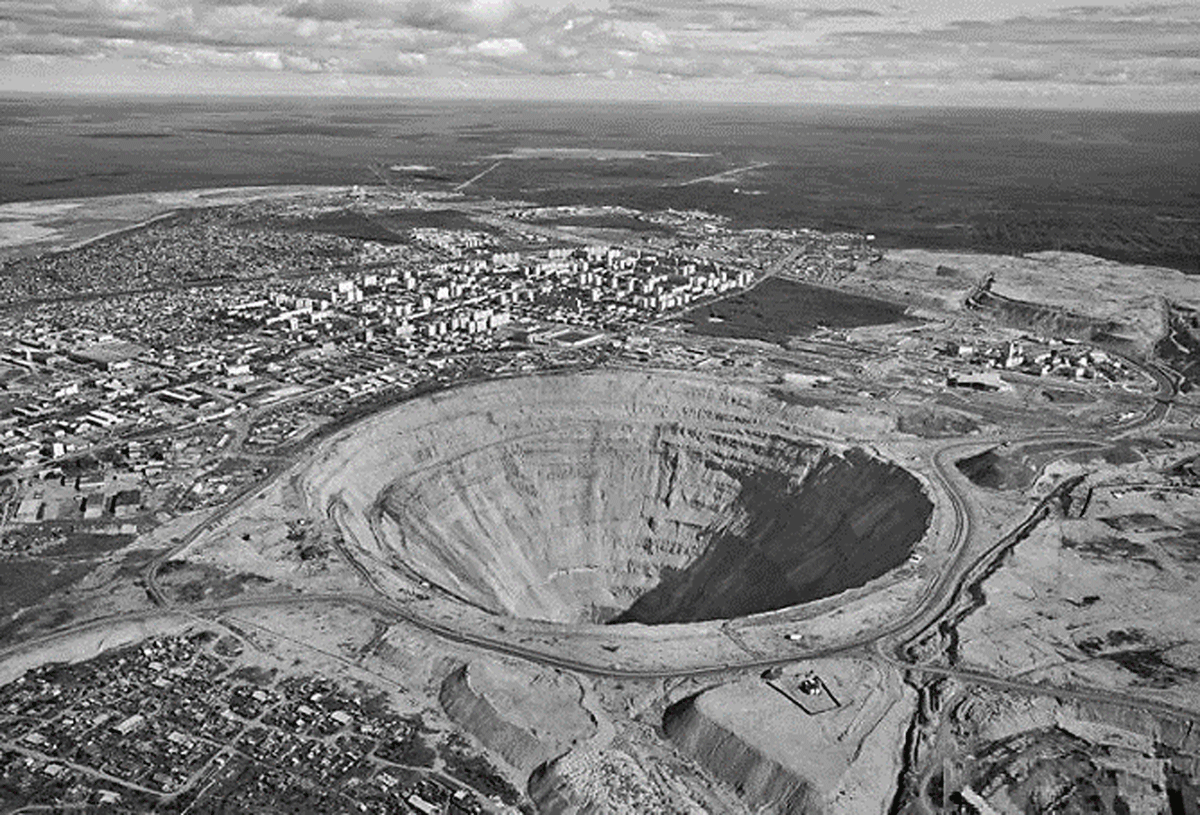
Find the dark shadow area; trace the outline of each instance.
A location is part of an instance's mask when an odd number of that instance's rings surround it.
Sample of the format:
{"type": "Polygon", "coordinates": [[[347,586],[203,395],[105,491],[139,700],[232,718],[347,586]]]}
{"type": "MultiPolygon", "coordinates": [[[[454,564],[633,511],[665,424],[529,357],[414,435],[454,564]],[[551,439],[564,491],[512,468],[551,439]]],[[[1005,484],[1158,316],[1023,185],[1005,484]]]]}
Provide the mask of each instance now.
{"type": "Polygon", "coordinates": [[[859,587],[903,563],[924,533],[933,508],[916,479],[898,467],[872,458],[860,450],[851,450],[841,457],[828,454],[815,463],[798,485],[779,472],[745,473],[734,519],[726,527],[710,530],[711,539],[702,557],[683,570],[665,571],[662,581],[611,622],[680,623],[736,617],[798,605],[859,587]]]}

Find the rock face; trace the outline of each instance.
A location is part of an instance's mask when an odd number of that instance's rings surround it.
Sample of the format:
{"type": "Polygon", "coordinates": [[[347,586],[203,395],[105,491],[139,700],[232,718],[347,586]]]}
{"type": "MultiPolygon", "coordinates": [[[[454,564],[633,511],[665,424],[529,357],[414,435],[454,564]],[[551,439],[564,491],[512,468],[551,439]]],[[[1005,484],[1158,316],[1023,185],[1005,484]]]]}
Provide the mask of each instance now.
{"type": "Polygon", "coordinates": [[[702,555],[685,569],[665,575],[657,587],[641,597],[615,621],[658,623],[721,619],[781,608],[834,594],[858,586],[902,563],[923,532],[933,505],[921,493],[918,483],[905,471],[853,449],[840,456],[824,452],[796,456],[804,462],[803,471],[789,473],[763,469],[754,473],[742,473],[737,497],[703,533],[707,544],[702,555]]]}
{"type": "Polygon", "coordinates": [[[351,538],[381,563],[399,561],[432,583],[496,614],[558,622],[676,623],[724,618],[783,608],[858,587],[904,562],[925,531],[932,507],[913,475],[860,449],[837,450],[807,438],[789,419],[787,407],[756,391],[677,377],[622,373],[598,373],[494,382],[422,400],[378,417],[333,448],[333,466],[314,467],[306,487],[314,504],[340,499],[351,538]]]}

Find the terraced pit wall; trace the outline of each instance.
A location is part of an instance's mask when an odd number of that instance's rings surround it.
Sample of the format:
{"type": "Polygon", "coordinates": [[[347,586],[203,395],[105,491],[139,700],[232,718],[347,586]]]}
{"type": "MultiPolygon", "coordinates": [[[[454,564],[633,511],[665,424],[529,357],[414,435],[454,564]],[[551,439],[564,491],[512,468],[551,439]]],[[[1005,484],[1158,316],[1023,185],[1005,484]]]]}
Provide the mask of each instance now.
{"type": "Polygon", "coordinates": [[[664,623],[719,619],[787,607],[862,586],[903,563],[924,533],[933,507],[918,480],[901,467],[863,451],[813,439],[792,419],[796,410],[758,391],[683,377],[608,372],[494,382],[418,400],[358,426],[336,443],[305,478],[309,500],[319,506],[338,501],[347,536],[382,569],[400,562],[429,581],[494,614],[565,623],[614,622],[664,623]]]}

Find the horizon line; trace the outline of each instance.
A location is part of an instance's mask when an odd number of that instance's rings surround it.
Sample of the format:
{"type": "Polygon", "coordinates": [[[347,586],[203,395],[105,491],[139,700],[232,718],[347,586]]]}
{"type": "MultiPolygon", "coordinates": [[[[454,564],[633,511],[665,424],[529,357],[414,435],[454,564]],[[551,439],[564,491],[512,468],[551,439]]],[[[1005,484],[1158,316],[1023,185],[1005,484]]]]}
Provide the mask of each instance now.
{"type": "Polygon", "coordinates": [[[447,94],[311,92],[281,90],[236,92],[125,90],[61,90],[51,89],[25,90],[0,88],[0,99],[21,98],[92,99],[115,100],[119,99],[223,101],[284,99],[293,101],[404,102],[491,105],[555,105],[572,107],[599,106],[688,107],[782,109],[827,109],[935,111],[973,111],[1059,113],[1131,114],[1164,116],[1200,114],[1200,103],[1194,108],[1164,109],[1160,107],[1145,107],[1045,104],[980,102],[976,103],[960,101],[921,104],[910,101],[846,100],[835,102],[799,100],[771,101],[727,99],[669,98],[642,99],[614,96],[607,99],[566,99],[550,96],[508,97],[486,96],[460,96],[447,94]]]}

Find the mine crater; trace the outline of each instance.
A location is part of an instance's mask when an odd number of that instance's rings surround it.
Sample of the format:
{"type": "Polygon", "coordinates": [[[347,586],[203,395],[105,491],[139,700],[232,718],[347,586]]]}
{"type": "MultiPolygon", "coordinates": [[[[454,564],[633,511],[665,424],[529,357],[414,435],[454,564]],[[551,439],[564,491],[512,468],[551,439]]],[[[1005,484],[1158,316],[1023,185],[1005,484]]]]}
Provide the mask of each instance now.
{"type": "Polygon", "coordinates": [[[378,564],[396,562],[465,602],[501,616],[559,623],[664,624],[726,619],[791,607],[859,588],[903,564],[925,533],[934,507],[916,476],[865,449],[810,439],[784,418],[787,410],[765,395],[718,389],[674,391],[672,383],[655,382],[649,394],[612,374],[598,393],[594,376],[561,377],[557,383],[492,383],[460,404],[445,397],[407,429],[401,408],[397,425],[378,421],[359,444],[363,459],[348,462],[350,474],[361,464],[357,486],[362,496],[378,564]]]}

